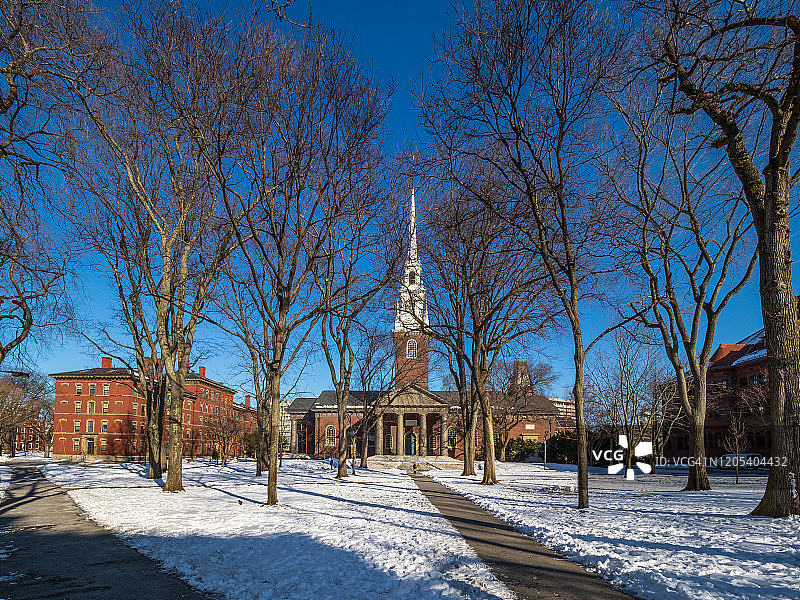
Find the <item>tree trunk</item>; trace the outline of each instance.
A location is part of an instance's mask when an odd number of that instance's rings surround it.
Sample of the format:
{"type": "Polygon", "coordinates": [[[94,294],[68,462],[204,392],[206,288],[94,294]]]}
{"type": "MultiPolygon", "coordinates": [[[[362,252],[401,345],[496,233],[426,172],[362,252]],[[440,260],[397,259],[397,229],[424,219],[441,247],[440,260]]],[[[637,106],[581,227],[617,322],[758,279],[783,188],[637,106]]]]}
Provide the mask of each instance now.
{"type": "MultiPolygon", "coordinates": [[[[360,468],[365,469],[367,468],[368,440],[369,436],[369,428],[367,426],[368,423],[366,417],[365,417],[363,421],[364,427],[362,433],[362,448],[360,460],[360,468]]],[[[376,447],[379,442],[376,438],[376,447]]]]}
{"type": "Polygon", "coordinates": [[[695,383],[695,397],[692,403],[692,411],[689,416],[689,440],[693,463],[689,468],[688,481],[683,491],[706,491],[711,490],[706,468],[706,457],[704,433],[706,410],[706,388],[705,373],[702,373],[695,383]]]}
{"type": "Polygon", "coordinates": [[[589,508],[588,479],[588,440],[585,421],[584,402],[585,368],[585,361],[586,357],[583,347],[582,333],[574,331],[575,352],[574,357],[575,371],[575,382],[573,388],[573,396],[575,405],[576,423],[578,474],[577,478],[578,488],[578,509],[589,508]]]}
{"type": "Polygon", "coordinates": [[[484,461],[483,478],[480,485],[492,485],[498,482],[496,475],[495,464],[495,450],[492,411],[491,404],[488,399],[484,390],[481,394],[481,401],[483,417],[484,455],[484,461]]]}
{"type": "Polygon", "coordinates": [[[467,414],[467,418],[465,422],[464,447],[464,463],[462,472],[462,476],[476,475],[475,467],[476,437],[477,416],[475,410],[470,410],[467,414]]]}
{"type": "Polygon", "coordinates": [[[183,441],[182,428],[182,411],[184,395],[183,374],[173,374],[170,378],[172,382],[171,393],[168,410],[168,454],[167,475],[163,492],[175,492],[184,491],[182,480],[183,441]]]}
{"type": "Polygon", "coordinates": [[[506,451],[509,441],[507,438],[506,440],[502,442],[500,446],[499,457],[498,456],[499,461],[504,462],[506,461],[506,451]]]}
{"type": "Polygon", "coordinates": [[[271,368],[268,374],[269,382],[269,388],[271,403],[270,410],[269,445],[268,462],[269,466],[267,492],[268,492],[267,505],[275,505],[278,503],[277,490],[277,470],[279,450],[280,418],[280,372],[271,368]]]}
{"type": "Polygon", "coordinates": [[[271,398],[262,396],[257,398],[257,425],[256,446],[255,450],[256,456],[256,476],[262,476],[263,472],[268,470],[268,445],[269,433],[268,435],[269,420],[267,416],[269,414],[270,408],[267,402],[271,398]]]}
{"type": "MultiPolygon", "coordinates": [[[[159,479],[163,476],[164,462],[162,454],[163,440],[163,417],[165,405],[164,396],[166,387],[163,383],[155,386],[145,392],[148,396],[146,401],[147,409],[147,434],[146,438],[148,461],[148,479],[159,479]]],[[[133,432],[135,438],[136,432],[133,432]]]]}
{"type": "Polygon", "coordinates": [[[337,406],[338,428],[339,433],[337,449],[338,463],[337,473],[336,478],[344,478],[348,477],[347,455],[349,446],[346,434],[347,426],[346,420],[347,414],[347,401],[350,389],[346,386],[337,392],[337,406]]]}
{"type": "Polygon", "coordinates": [[[767,186],[762,215],[754,214],[759,241],[760,290],[766,342],[770,401],[772,414],[773,460],[763,498],[752,514],[773,517],[782,517],[800,513],[800,330],[798,326],[798,305],[792,286],[789,205],[788,168],[781,173],[765,173],[767,186]]]}

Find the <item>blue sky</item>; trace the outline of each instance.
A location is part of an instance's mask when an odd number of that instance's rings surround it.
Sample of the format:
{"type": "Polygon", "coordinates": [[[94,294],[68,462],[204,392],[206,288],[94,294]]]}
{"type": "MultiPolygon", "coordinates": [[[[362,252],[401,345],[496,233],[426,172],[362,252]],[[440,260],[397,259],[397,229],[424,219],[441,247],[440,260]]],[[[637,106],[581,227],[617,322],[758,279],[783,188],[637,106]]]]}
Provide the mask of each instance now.
{"type": "MultiPolygon", "coordinates": [[[[313,0],[313,18],[316,23],[331,22],[350,36],[356,54],[377,76],[384,85],[394,81],[395,88],[387,127],[390,133],[387,143],[387,152],[392,153],[413,144],[422,135],[412,103],[411,88],[427,70],[434,39],[450,20],[451,4],[437,0],[393,2],[313,0]]],[[[747,286],[729,307],[722,317],[716,337],[717,342],[735,342],[762,327],[756,273],[747,286]]],[[[40,353],[37,368],[47,373],[100,365],[99,354],[78,341],[70,339],[63,344],[55,344],[40,353]]],[[[571,341],[568,335],[560,335],[542,344],[542,349],[560,375],[560,380],[551,391],[556,395],[563,395],[566,387],[571,385],[571,341]]],[[[85,315],[101,319],[110,312],[112,296],[99,278],[84,282],[85,294],[78,301],[83,306],[85,315]]],[[[232,383],[238,369],[223,344],[205,362],[210,377],[232,383]]],[[[308,371],[297,390],[315,395],[323,389],[330,388],[330,378],[324,363],[320,362],[308,371]]],[[[587,335],[605,326],[598,318],[589,318],[586,323],[587,335]]],[[[298,4],[291,14],[294,18],[305,18],[308,5],[298,4]]],[[[203,336],[211,336],[211,331],[203,330],[197,343],[198,349],[203,343],[203,336]]],[[[425,199],[418,195],[417,202],[424,205],[425,199]]],[[[246,14],[250,10],[244,6],[239,9],[246,14]]],[[[393,322],[387,321],[387,330],[393,322]]]]}

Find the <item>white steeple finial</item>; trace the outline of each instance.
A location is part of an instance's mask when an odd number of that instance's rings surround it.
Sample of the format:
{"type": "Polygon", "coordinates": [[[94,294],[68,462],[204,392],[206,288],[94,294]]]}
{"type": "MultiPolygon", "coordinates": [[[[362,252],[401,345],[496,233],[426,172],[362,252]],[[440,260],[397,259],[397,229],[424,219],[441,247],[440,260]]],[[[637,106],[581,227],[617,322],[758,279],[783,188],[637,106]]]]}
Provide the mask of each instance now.
{"type": "Polygon", "coordinates": [[[416,228],[415,191],[413,187],[412,188],[410,210],[409,233],[409,242],[408,257],[410,261],[417,261],[417,243],[416,228]]]}

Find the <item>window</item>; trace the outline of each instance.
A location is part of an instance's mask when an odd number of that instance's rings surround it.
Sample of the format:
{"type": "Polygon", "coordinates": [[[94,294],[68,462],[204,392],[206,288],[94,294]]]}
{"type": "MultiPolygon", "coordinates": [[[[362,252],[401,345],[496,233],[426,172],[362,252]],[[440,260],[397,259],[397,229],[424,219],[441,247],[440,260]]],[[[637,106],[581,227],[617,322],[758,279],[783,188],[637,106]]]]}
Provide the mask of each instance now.
{"type": "Polygon", "coordinates": [[[105,439],[101,439],[100,442],[100,450],[103,452],[105,452],[107,448],[107,440],[105,439]]]}
{"type": "Polygon", "coordinates": [[[457,443],[457,433],[456,428],[451,426],[447,431],[447,442],[448,448],[455,448],[457,443]]]}
{"type": "Polygon", "coordinates": [[[438,436],[434,435],[430,435],[429,438],[429,447],[431,451],[438,451],[438,436]]]}
{"type": "Polygon", "coordinates": [[[393,441],[393,437],[391,433],[385,435],[384,444],[384,448],[389,450],[393,450],[394,446],[393,441]]]}
{"type": "Polygon", "coordinates": [[[145,433],[145,423],[142,423],[141,426],[141,434],[144,435],[145,433]]]}
{"type": "Polygon", "coordinates": [[[216,402],[217,401],[219,401],[219,395],[218,391],[215,395],[216,402]]]}
{"type": "Polygon", "coordinates": [[[110,391],[110,387],[109,384],[103,384],[103,394],[104,396],[108,396],[110,391]]]}
{"type": "Polygon", "coordinates": [[[77,383],[76,386],[76,395],[81,395],[82,391],[82,385],[81,383],[77,383]]]}
{"type": "Polygon", "coordinates": [[[108,432],[108,422],[107,420],[103,420],[102,422],[101,420],[101,432],[106,433],[108,432]]]}
{"type": "Polygon", "coordinates": [[[411,271],[409,275],[409,284],[412,285],[416,285],[417,281],[417,276],[415,272],[411,271]]]}
{"type": "Polygon", "coordinates": [[[133,403],[133,414],[136,415],[138,414],[138,403],[133,403]]]}
{"type": "Polygon", "coordinates": [[[102,405],[102,414],[108,414],[109,405],[108,402],[103,402],[102,405]]]}
{"type": "Polygon", "coordinates": [[[95,395],[96,385],[94,384],[90,384],[89,389],[89,394],[90,396],[94,396],[95,395]]]}
{"type": "Polygon", "coordinates": [[[146,416],[145,411],[145,406],[143,403],[141,406],[141,416],[146,416]]]}
{"type": "Polygon", "coordinates": [[[87,404],[87,414],[94,414],[95,410],[95,402],[90,400],[87,404]]]}
{"type": "Polygon", "coordinates": [[[336,440],[337,434],[336,427],[332,425],[326,426],[325,441],[325,446],[336,446],[336,440]]]}
{"type": "Polygon", "coordinates": [[[87,432],[90,433],[94,433],[94,421],[92,420],[88,420],[87,423],[87,432]]]}
{"type": "Polygon", "coordinates": [[[132,430],[133,434],[136,434],[137,430],[138,423],[135,421],[133,421],[132,424],[132,430]]]}
{"type": "Polygon", "coordinates": [[[78,438],[74,438],[73,441],[73,453],[77,454],[78,453],[80,452],[80,439],[78,438]]]}
{"type": "Polygon", "coordinates": [[[191,410],[192,408],[192,401],[188,401],[187,404],[188,410],[191,410]]]}
{"type": "Polygon", "coordinates": [[[80,431],[80,422],[79,420],[75,420],[74,423],[74,433],[79,433],[80,431]]]}
{"type": "Polygon", "coordinates": [[[407,342],[407,358],[417,358],[417,341],[412,339],[407,342]]]}
{"type": "Polygon", "coordinates": [[[77,414],[81,414],[82,410],[82,404],[80,401],[76,401],[75,404],[75,413],[77,414]]]}

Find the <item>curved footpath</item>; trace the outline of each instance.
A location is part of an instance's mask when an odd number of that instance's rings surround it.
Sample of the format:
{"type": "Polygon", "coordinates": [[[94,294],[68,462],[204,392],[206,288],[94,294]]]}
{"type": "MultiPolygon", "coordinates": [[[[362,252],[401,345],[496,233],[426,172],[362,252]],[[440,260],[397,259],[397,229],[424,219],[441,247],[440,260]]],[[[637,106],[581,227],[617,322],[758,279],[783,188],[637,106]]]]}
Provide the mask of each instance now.
{"type": "Polygon", "coordinates": [[[423,475],[411,475],[422,492],[459,533],[499,579],[515,592],[520,600],[529,600],[545,598],[558,598],[564,600],[630,600],[630,596],[615,588],[595,574],[589,573],[576,563],[567,560],[530,537],[519,532],[506,523],[459,494],[423,475]]]}
{"type": "Polygon", "coordinates": [[[74,599],[79,600],[128,600],[167,599],[206,600],[179,579],[161,570],[156,562],[127,547],[107,531],[91,522],[63,490],[46,480],[37,468],[37,461],[16,461],[10,465],[12,477],[0,510],[0,598],[14,600],[74,599]]]}

